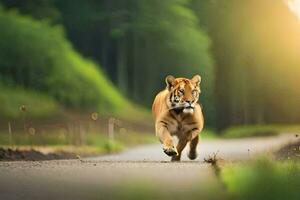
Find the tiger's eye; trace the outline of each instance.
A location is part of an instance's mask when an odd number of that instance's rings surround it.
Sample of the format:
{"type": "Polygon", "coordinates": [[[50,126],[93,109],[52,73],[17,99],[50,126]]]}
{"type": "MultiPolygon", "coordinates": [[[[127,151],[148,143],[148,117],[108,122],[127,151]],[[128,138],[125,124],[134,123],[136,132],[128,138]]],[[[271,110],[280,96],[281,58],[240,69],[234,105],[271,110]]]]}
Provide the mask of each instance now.
{"type": "Polygon", "coordinates": [[[184,94],[184,90],[182,89],[181,89],[178,91],[182,94],[184,94]]]}

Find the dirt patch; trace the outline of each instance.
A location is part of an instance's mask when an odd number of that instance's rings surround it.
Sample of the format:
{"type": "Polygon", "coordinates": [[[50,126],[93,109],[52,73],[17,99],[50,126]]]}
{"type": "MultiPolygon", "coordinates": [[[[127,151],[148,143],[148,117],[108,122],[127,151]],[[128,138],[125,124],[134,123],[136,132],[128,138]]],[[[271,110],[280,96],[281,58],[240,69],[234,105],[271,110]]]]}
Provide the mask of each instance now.
{"type": "Polygon", "coordinates": [[[76,155],[71,153],[64,152],[60,152],[52,153],[45,154],[33,149],[27,150],[12,149],[8,148],[7,149],[3,148],[0,147],[0,161],[17,161],[22,160],[31,161],[50,160],[69,159],[75,159],[76,157],[76,155]]]}
{"type": "MultiPolygon", "coordinates": [[[[298,141],[289,144],[285,146],[275,153],[276,158],[280,160],[291,159],[296,160],[300,160],[300,139],[296,140],[298,141]]],[[[299,135],[295,136],[298,137],[298,136],[299,135]]]]}

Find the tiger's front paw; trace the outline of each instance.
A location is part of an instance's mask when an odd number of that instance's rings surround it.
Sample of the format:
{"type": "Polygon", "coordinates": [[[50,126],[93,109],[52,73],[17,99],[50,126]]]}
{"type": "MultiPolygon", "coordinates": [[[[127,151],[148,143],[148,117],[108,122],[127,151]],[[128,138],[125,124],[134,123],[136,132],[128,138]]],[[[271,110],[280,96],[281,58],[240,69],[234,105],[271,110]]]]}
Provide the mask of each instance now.
{"type": "Polygon", "coordinates": [[[189,159],[191,160],[195,160],[197,157],[197,152],[195,151],[190,151],[188,154],[189,159]]]}
{"type": "Polygon", "coordinates": [[[174,162],[179,162],[181,157],[180,155],[174,155],[176,156],[172,156],[171,161],[174,162]]]}
{"type": "Polygon", "coordinates": [[[169,156],[173,156],[178,155],[177,150],[176,151],[175,147],[163,147],[163,149],[164,153],[165,153],[169,156]]]}

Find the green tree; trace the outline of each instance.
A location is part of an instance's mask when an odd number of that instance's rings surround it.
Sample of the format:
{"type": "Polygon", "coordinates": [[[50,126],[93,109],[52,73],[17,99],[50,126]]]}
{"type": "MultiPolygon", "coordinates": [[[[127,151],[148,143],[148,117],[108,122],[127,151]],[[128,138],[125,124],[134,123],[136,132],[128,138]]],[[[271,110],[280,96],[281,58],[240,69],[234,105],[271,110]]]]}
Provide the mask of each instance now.
{"type": "Polygon", "coordinates": [[[25,0],[27,1],[21,0],[0,0],[0,3],[4,4],[7,8],[13,8],[11,9],[17,8],[23,14],[29,14],[34,17],[38,19],[45,19],[45,18],[53,22],[58,21],[60,18],[60,13],[58,9],[56,8],[55,4],[55,0],[25,0]]]}
{"type": "MultiPolygon", "coordinates": [[[[149,1],[145,0],[102,0],[98,1],[90,0],[66,0],[62,1],[56,0],[48,0],[50,9],[53,5],[55,10],[58,10],[60,16],[58,20],[51,20],[63,25],[66,29],[67,36],[72,42],[77,50],[85,56],[91,57],[101,64],[104,71],[117,86],[121,90],[123,94],[140,104],[150,107],[154,97],[157,92],[165,87],[164,79],[166,75],[171,74],[178,76],[191,77],[197,73],[203,76],[201,101],[204,105],[207,123],[212,125],[214,122],[214,98],[213,94],[214,74],[214,64],[209,50],[211,43],[209,38],[199,25],[197,17],[190,8],[187,0],[153,0],[149,1]]],[[[35,6],[27,5],[28,9],[24,9],[23,4],[13,4],[23,12],[36,17],[36,10],[35,6]]],[[[34,2],[38,0],[30,0],[34,2]]]]}
{"type": "Polygon", "coordinates": [[[217,123],[219,128],[221,129],[231,125],[244,124],[287,123],[294,123],[299,122],[300,118],[297,103],[300,99],[299,91],[299,79],[295,76],[300,72],[299,68],[300,60],[297,52],[298,52],[300,41],[300,25],[299,21],[289,9],[284,1],[278,0],[251,0],[247,1],[231,0],[205,1],[193,0],[191,5],[200,19],[201,24],[206,28],[213,41],[213,51],[216,62],[216,75],[217,123]]]}
{"type": "Polygon", "coordinates": [[[148,106],[151,104],[156,92],[165,87],[164,82],[165,75],[171,74],[178,76],[192,77],[195,73],[203,75],[203,96],[201,100],[206,110],[206,116],[208,124],[213,124],[214,116],[214,104],[213,91],[214,75],[213,62],[209,52],[210,44],[210,40],[199,26],[197,17],[194,14],[188,7],[188,1],[183,0],[149,1],[120,0],[84,1],[78,1],[75,3],[68,1],[58,1],[57,5],[62,14],[63,23],[67,30],[69,36],[77,48],[85,55],[92,56],[100,62],[104,69],[111,79],[125,95],[139,103],[148,106]]]}
{"type": "Polygon", "coordinates": [[[100,110],[103,112],[123,111],[129,104],[118,92],[104,76],[103,72],[91,61],[84,59],[73,49],[71,45],[65,38],[62,28],[59,26],[53,27],[48,24],[50,23],[37,21],[30,18],[22,16],[14,12],[7,12],[0,9],[0,25],[2,29],[0,33],[0,81],[8,85],[17,85],[47,93],[68,107],[90,110],[100,110]]]}

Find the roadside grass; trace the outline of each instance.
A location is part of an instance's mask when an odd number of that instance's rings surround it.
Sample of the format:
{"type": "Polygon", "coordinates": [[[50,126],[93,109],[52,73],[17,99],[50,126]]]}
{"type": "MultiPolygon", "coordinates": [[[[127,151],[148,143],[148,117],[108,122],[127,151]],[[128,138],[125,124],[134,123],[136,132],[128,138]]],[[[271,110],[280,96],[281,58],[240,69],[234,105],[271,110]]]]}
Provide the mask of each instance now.
{"type": "Polygon", "coordinates": [[[114,139],[109,138],[106,134],[100,133],[71,134],[70,133],[62,132],[56,131],[58,132],[52,132],[37,134],[25,134],[21,132],[15,133],[11,136],[7,133],[0,133],[0,147],[7,148],[17,149],[22,150],[27,150],[32,149],[37,150],[43,153],[47,153],[64,152],[76,154],[83,156],[90,155],[96,155],[108,153],[117,152],[125,149],[131,146],[148,143],[152,143],[156,141],[154,136],[145,133],[141,134],[134,132],[119,133],[115,135],[114,139]]]}
{"type": "MultiPolygon", "coordinates": [[[[145,178],[131,177],[124,181],[108,186],[100,187],[99,196],[105,196],[106,199],[136,199],[151,200],[155,199],[160,200],[167,200],[171,199],[178,200],[182,200],[186,199],[193,200],[203,199],[208,200],[225,200],[229,199],[225,189],[220,181],[214,177],[207,176],[205,180],[201,179],[194,181],[191,183],[188,181],[183,184],[173,185],[170,186],[166,181],[162,181],[158,185],[157,182],[151,178],[145,178]]],[[[175,176],[174,182],[181,180],[177,180],[175,176]]],[[[163,174],[160,176],[164,176],[163,174]]]]}
{"type": "Polygon", "coordinates": [[[26,116],[32,118],[48,118],[53,116],[59,113],[59,107],[55,100],[48,96],[35,91],[30,90],[26,90],[21,88],[3,87],[0,83],[0,100],[1,104],[0,109],[0,117],[4,118],[13,119],[21,119],[26,116]]]}
{"type": "Polygon", "coordinates": [[[300,125],[278,125],[275,124],[271,125],[255,125],[237,126],[231,127],[223,131],[220,135],[224,138],[238,138],[251,137],[270,136],[274,136],[283,133],[299,133],[300,131],[300,125]]]}
{"type": "Polygon", "coordinates": [[[77,110],[66,110],[51,97],[36,91],[19,87],[11,87],[0,85],[0,100],[1,104],[0,109],[0,147],[24,150],[29,149],[34,149],[43,152],[55,153],[59,151],[83,155],[102,154],[120,151],[128,147],[139,144],[152,143],[156,140],[154,134],[147,134],[149,127],[151,116],[147,110],[137,106],[131,106],[126,107],[114,117],[121,116],[125,119],[121,121],[126,128],[131,127],[130,131],[122,127],[123,125],[114,124],[116,130],[114,139],[109,138],[105,130],[107,126],[107,120],[111,118],[111,115],[96,112],[92,113],[84,112],[77,110]],[[135,131],[135,127],[147,127],[141,132],[135,131]]]}
{"type": "Polygon", "coordinates": [[[281,134],[286,134],[284,133],[290,134],[295,133],[296,137],[300,136],[300,125],[296,124],[291,125],[271,124],[269,125],[254,125],[236,126],[230,127],[224,130],[225,131],[217,132],[216,130],[212,129],[205,129],[201,132],[200,137],[201,139],[206,140],[220,139],[225,138],[223,139],[236,138],[259,137],[274,136],[281,134]]]}
{"type": "Polygon", "coordinates": [[[131,180],[126,184],[114,186],[114,188],[117,188],[118,192],[109,192],[107,195],[108,199],[147,199],[151,200],[156,199],[163,200],[161,199],[169,200],[167,199],[181,200],[185,199],[196,200],[200,199],[211,200],[226,200],[228,199],[224,190],[221,184],[213,180],[206,180],[206,184],[200,181],[196,182],[192,185],[186,185],[182,187],[178,188],[177,187],[171,188],[165,185],[154,185],[151,181],[141,180],[131,180]]]}
{"type": "Polygon", "coordinates": [[[214,130],[210,129],[204,129],[200,134],[200,138],[203,140],[211,140],[219,138],[219,136],[214,130]]]}
{"type": "Polygon", "coordinates": [[[297,200],[299,199],[300,179],[300,162],[294,161],[283,161],[285,162],[274,161],[269,158],[260,158],[254,161],[238,164],[231,164],[224,167],[221,172],[221,180],[224,184],[231,199],[255,200],[283,200],[281,199],[297,200]]]}

